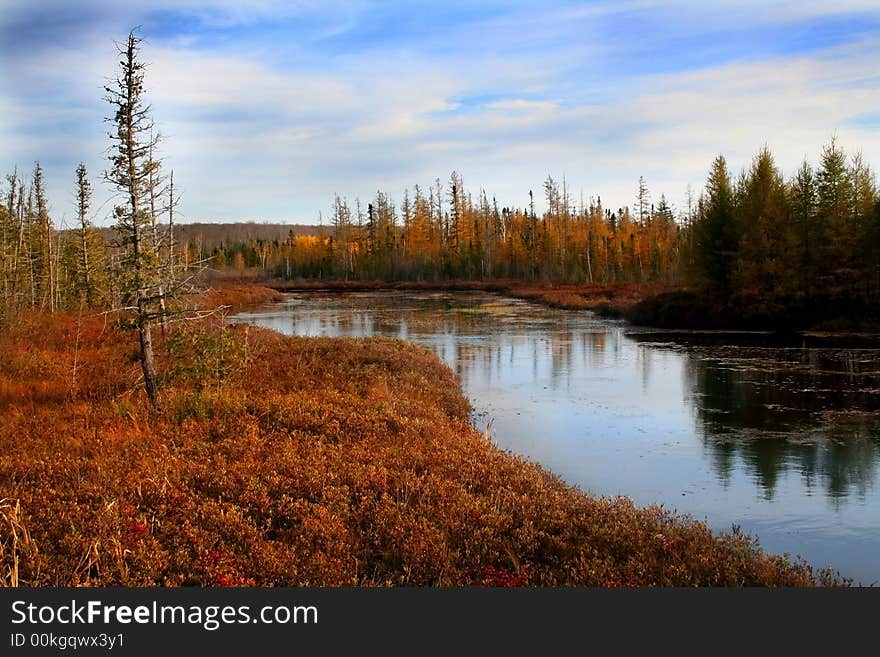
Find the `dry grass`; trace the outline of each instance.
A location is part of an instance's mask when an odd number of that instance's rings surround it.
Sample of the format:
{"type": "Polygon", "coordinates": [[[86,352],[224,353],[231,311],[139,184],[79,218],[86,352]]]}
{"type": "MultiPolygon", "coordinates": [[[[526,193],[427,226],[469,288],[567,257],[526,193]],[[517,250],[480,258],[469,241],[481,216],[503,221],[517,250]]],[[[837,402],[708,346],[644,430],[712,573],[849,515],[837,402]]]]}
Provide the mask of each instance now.
{"type": "Polygon", "coordinates": [[[658,508],[638,509],[627,499],[594,499],[569,487],[539,467],[500,451],[467,423],[468,406],[452,373],[427,351],[386,338],[350,340],[294,338],[246,327],[190,326],[184,339],[159,345],[164,379],[162,414],[151,412],[139,387],[134,335],[104,324],[102,318],[32,314],[0,335],[0,547],[0,584],[9,585],[227,586],[232,585],[586,585],[590,586],[799,585],[838,583],[826,574],[760,551],[743,535],[715,536],[705,525],[658,508]],[[75,383],[71,377],[74,360],[79,364],[75,383]]]}
{"type": "Polygon", "coordinates": [[[622,316],[632,307],[644,299],[653,296],[671,288],[658,284],[616,283],[618,284],[596,284],[545,286],[513,285],[507,292],[513,296],[556,308],[572,310],[589,310],[605,315],[622,316]]]}
{"type": "Polygon", "coordinates": [[[0,586],[9,587],[17,587],[20,583],[20,565],[22,561],[29,564],[39,564],[38,553],[36,545],[23,521],[21,506],[19,500],[0,499],[0,525],[3,529],[0,533],[0,562],[2,566],[0,573],[0,586]]]}
{"type": "Polygon", "coordinates": [[[205,308],[211,308],[225,306],[235,309],[240,309],[284,300],[284,295],[276,290],[256,284],[238,281],[234,283],[226,282],[216,283],[200,296],[199,305],[205,308]]]}
{"type": "Polygon", "coordinates": [[[572,310],[589,310],[605,315],[622,316],[634,306],[647,298],[679,288],[656,283],[561,284],[538,283],[513,280],[476,281],[471,280],[415,281],[348,281],[299,279],[294,281],[272,280],[263,284],[282,291],[328,291],[351,292],[393,290],[432,291],[482,291],[493,292],[527,300],[551,307],[572,310]]]}

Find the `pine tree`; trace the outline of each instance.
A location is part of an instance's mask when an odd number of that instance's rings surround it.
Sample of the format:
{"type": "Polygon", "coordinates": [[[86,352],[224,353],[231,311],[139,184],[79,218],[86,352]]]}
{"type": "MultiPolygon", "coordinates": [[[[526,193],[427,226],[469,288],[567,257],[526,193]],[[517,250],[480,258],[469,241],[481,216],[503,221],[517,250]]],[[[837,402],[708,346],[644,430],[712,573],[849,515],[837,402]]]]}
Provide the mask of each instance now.
{"type": "Polygon", "coordinates": [[[76,190],[77,212],[79,223],[79,249],[78,276],[84,295],[86,303],[91,306],[93,302],[92,280],[90,275],[89,252],[89,233],[90,223],[88,219],[88,214],[91,198],[91,186],[89,182],[85,165],[81,162],[76,170],[76,190]]]}
{"type": "Polygon", "coordinates": [[[764,147],[755,158],[744,185],[743,198],[740,209],[740,237],[736,276],[736,289],[737,295],[755,305],[751,310],[767,316],[772,316],[783,310],[794,289],[794,263],[789,259],[794,251],[794,235],[788,221],[783,183],[768,148],[764,147]]]}
{"type": "Polygon", "coordinates": [[[810,297],[814,294],[817,245],[817,199],[816,180],[813,170],[805,159],[789,185],[789,205],[796,242],[797,261],[793,263],[799,277],[799,292],[802,297],[810,297]]]}
{"type": "Polygon", "coordinates": [[[877,187],[873,172],[859,152],[852,157],[849,170],[852,192],[852,201],[851,218],[853,225],[854,236],[857,249],[854,255],[854,265],[858,270],[857,276],[859,285],[864,288],[860,292],[866,292],[871,285],[871,264],[875,257],[876,245],[872,239],[874,237],[872,229],[874,207],[877,196],[877,187]]]}
{"type": "Polygon", "coordinates": [[[701,283],[723,298],[727,298],[732,290],[732,282],[739,240],[736,222],[733,190],[725,159],[721,154],[713,162],[706,188],[705,209],[695,224],[695,259],[701,283]]]}
{"type": "Polygon", "coordinates": [[[141,366],[147,395],[153,407],[158,407],[158,378],[152,338],[152,324],[162,317],[159,302],[164,299],[167,288],[163,286],[162,274],[155,244],[151,239],[155,218],[150,210],[150,200],[156,197],[155,180],[155,161],[152,156],[158,141],[151,116],[151,107],[143,100],[145,64],[139,60],[140,39],[132,30],[125,44],[118,48],[121,58],[119,75],[113,84],[105,87],[106,99],[115,109],[114,117],[108,119],[115,128],[109,135],[112,141],[111,169],[105,173],[105,179],[124,195],[125,202],[114,209],[117,233],[125,254],[121,261],[123,292],[132,305],[139,337],[141,366]]]}
{"type": "Polygon", "coordinates": [[[820,167],[817,176],[817,192],[818,220],[817,224],[818,252],[817,283],[823,294],[836,298],[847,296],[852,290],[858,274],[855,258],[858,236],[852,218],[852,185],[848,174],[846,154],[833,138],[822,150],[820,167]]]}
{"type": "Polygon", "coordinates": [[[645,180],[643,176],[640,176],[638,181],[637,204],[638,220],[643,226],[647,224],[650,219],[650,204],[651,206],[650,194],[645,180]]]}
{"type": "Polygon", "coordinates": [[[33,264],[33,276],[34,294],[39,298],[40,306],[52,312],[55,308],[55,272],[52,246],[54,235],[54,227],[48,212],[48,203],[45,191],[42,166],[36,161],[33,173],[32,198],[35,205],[35,215],[32,210],[30,242],[31,252],[31,260],[33,264]]]}
{"type": "Polygon", "coordinates": [[[449,191],[449,200],[450,208],[448,225],[446,231],[446,241],[454,258],[459,255],[460,241],[462,224],[463,206],[463,198],[464,192],[462,178],[458,172],[454,171],[450,174],[449,191]]]}
{"type": "Polygon", "coordinates": [[[880,198],[876,198],[873,208],[866,230],[867,235],[866,242],[867,255],[866,258],[866,276],[868,283],[868,290],[869,300],[875,304],[880,296],[880,198]]]}
{"type": "Polygon", "coordinates": [[[333,229],[334,270],[340,272],[346,281],[353,272],[353,268],[351,248],[351,229],[352,225],[351,214],[347,201],[338,195],[335,195],[333,211],[331,222],[333,229]]]}
{"type": "Polygon", "coordinates": [[[13,174],[6,176],[9,187],[5,205],[0,206],[0,275],[2,275],[2,298],[0,298],[0,319],[7,315],[16,305],[15,292],[18,269],[17,247],[18,231],[16,216],[16,212],[18,204],[18,176],[16,168],[13,174]]]}

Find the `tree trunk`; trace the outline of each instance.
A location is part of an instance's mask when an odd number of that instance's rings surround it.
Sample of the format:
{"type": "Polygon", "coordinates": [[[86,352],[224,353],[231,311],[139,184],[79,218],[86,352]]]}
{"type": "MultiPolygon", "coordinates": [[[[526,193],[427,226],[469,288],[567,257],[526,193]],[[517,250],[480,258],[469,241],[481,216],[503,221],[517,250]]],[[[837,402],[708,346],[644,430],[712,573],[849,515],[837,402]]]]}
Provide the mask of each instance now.
{"type": "Polygon", "coordinates": [[[84,278],[86,301],[87,305],[91,308],[93,300],[92,296],[90,275],[88,257],[88,245],[86,223],[85,216],[80,216],[81,228],[80,232],[81,242],[81,265],[84,278]]]}
{"type": "Polygon", "coordinates": [[[169,203],[168,208],[169,212],[168,235],[168,252],[169,278],[173,278],[175,273],[174,252],[173,214],[175,201],[174,200],[174,178],[172,169],[170,174],[169,193],[169,203]]]}
{"type": "MultiPolygon", "coordinates": [[[[144,379],[146,392],[149,400],[154,409],[159,410],[158,395],[158,384],[155,360],[152,341],[151,330],[151,326],[149,320],[142,319],[139,325],[139,335],[141,355],[141,363],[144,379]]],[[[138,299],[138,313],[141,318],[146,314],[143,299],[138,299]]]]}
{"type": "Polygon", "coordinates": [[[47,216],[44,221],[43,225],[45,232],[45,244],[46,252],[45,261],[47,269],[47,288],[44,292],[48,291],[48,300],[50,312],[54,312],[55,308],[54,299],[54,287],[53,254],[51,238],[51,230],[47,216]]]}

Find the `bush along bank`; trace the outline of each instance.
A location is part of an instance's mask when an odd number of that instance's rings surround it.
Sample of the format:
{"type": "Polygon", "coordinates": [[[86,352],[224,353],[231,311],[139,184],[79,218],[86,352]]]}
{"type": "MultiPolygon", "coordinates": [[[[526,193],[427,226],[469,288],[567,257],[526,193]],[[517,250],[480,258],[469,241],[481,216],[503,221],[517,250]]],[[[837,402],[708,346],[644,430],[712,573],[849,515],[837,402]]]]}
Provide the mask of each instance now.
{"type": "Polygon", "coordinates": [[[791,586],[845,583],[824,572],[764,552],[741,533],[714,535],[706,525],[658,507],[636,508],[628,498],[595,499],[569,486],[536,465],[501,451],[468,423],[469,406],[450,370],[422,348],[394,340],[294,338],[255,328],[202,322],[176,326],[160,344],[161,411],[152,411],[140,387],[134,335],[107,324],[102,317],[27,315],[0,337],[0,429],[0,583],[25,585],[216,586],[378,585],[791,586]]]}

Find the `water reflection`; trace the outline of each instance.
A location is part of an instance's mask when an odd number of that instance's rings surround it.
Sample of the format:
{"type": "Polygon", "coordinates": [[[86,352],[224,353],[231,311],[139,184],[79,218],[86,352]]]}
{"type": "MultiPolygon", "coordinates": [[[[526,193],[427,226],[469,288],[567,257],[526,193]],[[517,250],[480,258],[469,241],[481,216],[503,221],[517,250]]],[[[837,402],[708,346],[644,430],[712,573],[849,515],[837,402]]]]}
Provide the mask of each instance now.
{"type": "Polygon", "coordinates": [[[500,447],[535,459],[571,483],[597,495],[628,495],[641,504],[660,503],[706,520],[716,529],[729,529],[733,523],[758,536],[767,549],[801,555],[819,565],[833,564],[844,574],[868,583],[880,579],[880,492],[875,484],[880,463],[880,347],[867,343],[853,349],[815,338],[649,332],[582,313],[558,311],[484,294],[401,294],[299,295],[265,312],[241,315],[237,318],[295,335],[384,336],[409,340],[430,348],[454,370],[475,407],[475,421],[482,429],[492,419],[493,438],[500,447]]]}
{"type": "Polygon", "coordinates": [[[864,497],[874,483],[880,458],[880,419],[877,380],[880,351],[869,349],[850,351],[817,347],[789,348],[742,344],[737,346],[695,347],[683,351],[685,362],[685,383],[695,410],[697,431],[711,451],[716,472],[723,483],[728,483],[738,461],[744,464],[768,499],[773,497],[781,472],[791,469],[800,474],[807,493],[819,486],[834,500],[853,494],[864,497]]]}

